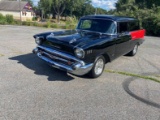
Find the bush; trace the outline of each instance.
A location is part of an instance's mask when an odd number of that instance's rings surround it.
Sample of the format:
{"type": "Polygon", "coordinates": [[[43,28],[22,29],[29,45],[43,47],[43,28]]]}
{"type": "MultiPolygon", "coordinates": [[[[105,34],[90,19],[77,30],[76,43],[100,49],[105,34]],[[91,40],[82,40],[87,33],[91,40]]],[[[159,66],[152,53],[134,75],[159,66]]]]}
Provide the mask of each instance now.
{"type": "Polygon", "coordinates": [[[0,12],[0,24],[4,25],[5,23],[6,25],[6,20],[5,16],[3,16],[0,12]]]}
{"type": "Polygon", "coordinates": [[[19,25],[21,25],[21,21],[20,20],[16,20],[15,19],[14,24],[19,25]]]}
{"type": "Polygon", "coordinates": [[[37,22],[33,22],[32,25],[34,26],[38,26],[38,23],[37,22]]]}
{"type": "Polygon", "coordinates": [[[50,28],[51,26],[51,22],[49,20],[46,25],[47,28],[50,28]]]}
{"type": "Polygon", "coordinates": [[[43,24],[42,23],[42,27],[48,28],[47,23],[43,24]]]}
{"type": "Polygon", "coordinates": [[[0,20],[5,19],[5,15],[4,17],[0,12],[0,20]]]}
{"type": "Polygon", "coordinates": [[[6,22],[10,24],[13,24],[14,22],[13,15],[8,15],[10,14],[6,15],[6,22]]]}
{"type": "Polygon", "coordinates": [[[77,24],[78,23],[78,19],[74,16],[72,17],[68,17],[65,23],[68,24],[77,24]]]}
{"type": "Polygon", "coordinates": [[[22,21],[22,25],[31,26],[32,26],[32,22],[24,21],[22,21]]]}
{"type": "Polygon", "coordinates": [[[34,17],[33,16],[32,21],[37,21],[38,19],[38,17],[34,17]]]}
{"type": "Polygon", "coordinates": [[[58,25],[56,24],[51,24],[51,28],[58,28],[58,25]]]}
{"type": "Polygon", "coordinates": [[[146,28],[146,34],[149,35],[156,36],[160,36],[160,20],[157,19],[159,18],[148,18],[144,20],[143,21],[142,25],[145,30],[146,28]]]}
{"type": "Polygon", "coordinates": [[[77,25],[78,21],[76,17],[69,17],[65,23],[66,23],[66,29],[75,29],[76,27],[76,23],[77,25]]]}
{"type": "Polygon", "coordinates": [[[67,28],[66,24],[64,27],[64,25],[59,27],[62,29],[67,29],[67,28]]]}

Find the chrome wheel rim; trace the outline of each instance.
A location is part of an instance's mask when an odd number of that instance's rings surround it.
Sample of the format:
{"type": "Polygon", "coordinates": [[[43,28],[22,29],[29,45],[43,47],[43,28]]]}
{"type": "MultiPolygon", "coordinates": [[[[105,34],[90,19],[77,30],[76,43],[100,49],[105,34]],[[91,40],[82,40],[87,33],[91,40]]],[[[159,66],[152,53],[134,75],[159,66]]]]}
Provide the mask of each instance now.
{"type": "Polygon", "coordinates": [[[95,69],[94,70],[96,75],[100,75],[103,71],[104,66],[104,62],[103,59],[99,59],[96,63],[95,65],[95,69]]]}
{"type": "Polygon", "coordinates": [[[134,55],[137,51],[138,47],[138,45],[135,45],[134,50],[133,48],[133,53],[134,55]]]}

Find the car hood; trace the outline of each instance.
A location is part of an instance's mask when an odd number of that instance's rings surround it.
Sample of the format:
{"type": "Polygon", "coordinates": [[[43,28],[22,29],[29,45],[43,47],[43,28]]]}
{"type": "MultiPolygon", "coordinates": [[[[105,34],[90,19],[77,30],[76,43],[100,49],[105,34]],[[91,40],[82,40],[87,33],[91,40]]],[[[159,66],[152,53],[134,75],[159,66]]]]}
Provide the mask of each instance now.
{"type": "Polygon", "coordinates": [[[78,46],[82,47],[84,45],[90,41],[96,40],[100,38],[102,36],[98,33],[92,32],[79,31],[75,30],[65,30],[67,31],[52,32],[46,37],[47,41],[49,41],[53,43],[65,44],[75,46],[75,47],[78,46]]]}

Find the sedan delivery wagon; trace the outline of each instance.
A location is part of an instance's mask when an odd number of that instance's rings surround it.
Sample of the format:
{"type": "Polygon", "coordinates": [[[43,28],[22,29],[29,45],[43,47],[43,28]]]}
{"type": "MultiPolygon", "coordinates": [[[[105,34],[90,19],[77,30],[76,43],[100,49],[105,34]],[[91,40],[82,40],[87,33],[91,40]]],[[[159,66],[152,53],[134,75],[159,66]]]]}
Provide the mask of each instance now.
{"type": "Polygon", "coordinates": [[[111,61],[123,55],[134,56],[137,52],[138,46],[142,44],[144,40],[145,31],[144,29],[140,29],[139,22],[137,19],[129,17],[124,17],[108,15],[92,15],[88,16],[85,16],[80,19],[76,29],[74,30],[65,30],[53,32],[41,33],[34,36],[36,44],[37,42],[37,47],[33,51],[37,56],[48,63],[53,67],[63,70],[76,75],[81,76],[87,74],[94,78],[99,77],[103,73],[104,69],[106,63],[111,61]]]}

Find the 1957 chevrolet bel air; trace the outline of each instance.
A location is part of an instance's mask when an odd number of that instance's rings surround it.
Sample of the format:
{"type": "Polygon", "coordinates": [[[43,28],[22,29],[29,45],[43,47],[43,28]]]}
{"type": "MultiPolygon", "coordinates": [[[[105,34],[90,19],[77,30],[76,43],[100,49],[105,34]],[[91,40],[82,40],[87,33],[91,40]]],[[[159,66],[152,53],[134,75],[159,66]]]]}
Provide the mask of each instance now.
{"type": "Polygon", "coordinates": [[[68,72],[79,76],[87,74],[94,78],[99,77],[103,73],[104,69],[106,63],[111,61],[123,55],[127,55],[134,56],[137,52],[138,46],[142,44],[144,40],[145,31],[144,29],[140,29],[139,22],[137,19],[129,17],[124,17],[108,15],[92,15],[88,16],[85,16],[81,18],[75,30],[68,30],[56,31],[38,34],[34,36],[36,44],[37,42],[37,47],[33,51],[38,57],[45,61],[50,65],[54,67],[68,72]]]}

